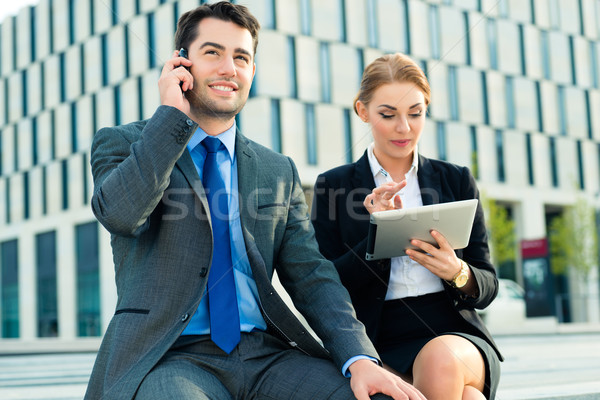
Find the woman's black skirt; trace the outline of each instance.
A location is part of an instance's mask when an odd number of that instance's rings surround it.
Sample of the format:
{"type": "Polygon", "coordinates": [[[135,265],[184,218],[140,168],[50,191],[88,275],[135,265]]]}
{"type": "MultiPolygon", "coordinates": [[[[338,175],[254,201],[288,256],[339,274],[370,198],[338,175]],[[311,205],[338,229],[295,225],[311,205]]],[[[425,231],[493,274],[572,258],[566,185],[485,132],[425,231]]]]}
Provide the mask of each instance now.
{"type": "Polygon", "coordinates": [[[384,363],[400,373],[412,375],[412,366],[417,355],[426,343],[432,339],[443,334],[454,334],[465,338],[472,342],[479,350],[483,357],[485,363],[486,373],[484,394],[487,399],[494,399],[498,385],[500,373],[499,358],[490,344],[485,340],[477,329],[463,319],[455,310],[448,295],[443,291],[422,296],[405,298],[387,301],[384,304],[379,332],[375,345],[384,363]]]}

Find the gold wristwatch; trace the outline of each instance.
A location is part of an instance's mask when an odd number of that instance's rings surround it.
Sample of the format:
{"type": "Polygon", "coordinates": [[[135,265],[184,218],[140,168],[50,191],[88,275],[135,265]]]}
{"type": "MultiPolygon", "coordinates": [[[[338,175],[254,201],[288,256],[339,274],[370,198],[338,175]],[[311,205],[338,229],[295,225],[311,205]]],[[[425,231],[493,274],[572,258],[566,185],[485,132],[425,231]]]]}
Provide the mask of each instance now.
{"type": "Polygon", "coordinates": [[[461,264],[461,269],[453,278],[449,283],[450,283],[450,285],[456,288],[460,288],[464,287],[467,283],[469,278],[468,271],[468,265],[461,259],[459,259],[461,264]]]}

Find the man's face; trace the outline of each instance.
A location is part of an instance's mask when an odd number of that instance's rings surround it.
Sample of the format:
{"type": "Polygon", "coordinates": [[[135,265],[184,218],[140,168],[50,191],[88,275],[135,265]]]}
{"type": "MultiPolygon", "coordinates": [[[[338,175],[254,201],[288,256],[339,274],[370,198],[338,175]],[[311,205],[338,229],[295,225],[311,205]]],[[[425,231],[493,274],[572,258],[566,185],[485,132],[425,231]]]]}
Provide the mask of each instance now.
{"type": "Polygon", "coordinates": [[[193,90],[187,92],[186,96],[190,103],[192,113],[197,115],[201,118],[216,119],[229,122],[243,107],[248,97],[255,70],[252,36],[248,30],[233,23],[213,18],[205,18],[199,23],[197,39],[190,44],[188,51],[188,55],[193,64],[189,70],[194,78],[194,85],[193,90]]]}

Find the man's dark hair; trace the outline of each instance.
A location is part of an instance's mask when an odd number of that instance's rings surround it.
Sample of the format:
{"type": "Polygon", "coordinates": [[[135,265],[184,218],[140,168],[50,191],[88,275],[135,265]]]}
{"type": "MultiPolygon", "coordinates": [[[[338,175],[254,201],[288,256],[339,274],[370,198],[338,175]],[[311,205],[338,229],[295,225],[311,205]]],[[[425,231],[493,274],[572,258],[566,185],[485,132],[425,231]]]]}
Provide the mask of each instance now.
{"type": "Polygon", "coordinates": [[[206,18],[214,18],[233,23],[249,31],[253,40],[253,52],[256,53],[258,42],[258,33],[260,26],[258,21],[245,6],[233,4],[227,1],[223,1],[213,4],[205,4],[183,14],[179,19],[175,36],[175,47],[178,51],[182,47],[188,49],[189,45],[195,40],[198,35],[198,27],[200,22],[206,18]]]}

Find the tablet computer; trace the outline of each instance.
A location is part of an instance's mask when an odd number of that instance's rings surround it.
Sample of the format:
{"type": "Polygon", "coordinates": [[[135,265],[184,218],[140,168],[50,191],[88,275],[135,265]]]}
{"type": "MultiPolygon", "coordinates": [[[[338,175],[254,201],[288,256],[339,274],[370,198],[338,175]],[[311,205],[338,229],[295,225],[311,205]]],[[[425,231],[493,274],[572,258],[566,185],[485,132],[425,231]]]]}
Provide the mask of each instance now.
{"type": "Polygon", "coordinates": [[[367,245],[366,260],[372,260],[388,258],[405,255],[405,249],[416,248],[410,244],[410,240],[417,239],[436,245],[438,245],[430,234],[430,230],[436,230],[443,235],[454,249],[465,248],[468,244],[478,202],[477,198],[455,202],[443,203],[412,208],[375,212],[371,214],[367,245]]]}

